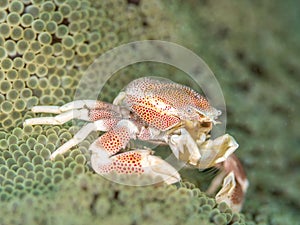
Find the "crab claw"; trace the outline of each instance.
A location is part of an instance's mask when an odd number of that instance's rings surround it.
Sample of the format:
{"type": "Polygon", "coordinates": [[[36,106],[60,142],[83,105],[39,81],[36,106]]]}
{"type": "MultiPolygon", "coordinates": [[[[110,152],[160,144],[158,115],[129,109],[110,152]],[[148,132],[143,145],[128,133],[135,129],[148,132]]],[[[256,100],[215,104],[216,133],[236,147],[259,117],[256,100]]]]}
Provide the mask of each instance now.
{"type": "Polygon", "coordinates": [[[223,184],[221,189],[217,194],[215,198],[218,203],[223,202],[225,202],[234,212],[238,212],[241,210],[243,202],[243,191],[240,185],[236,182],[235,177],[233,172],[230,172],[224,179],[223,184]]]}
{"type": "Polygon", "coordinates": [[[179,174],[177,170],[168,163],[159,157],[151,155],[153,151],[147,150],[136,150],[132,152],[138,153],[137,152],[141,155],[141,165],[144,170],[144,173],[147,174],[154,176],[152,177],[158,176],[162,177],[163,181],[168,184],[178,183],[181,179],[179,174]]]}
{"type": "Polygon", "coordinates": [[[97,151],[92,150],[93,152],[91,160],[93,169],[99,174],[107,176],[112,172],[119,174],[130,174],[147,175],[154,178],[161,177],[163,182],[170,184],[178,182],[181,180],[180,176],[176,169],[162,159],[156,156],[153,156],[151,150],[138,150],[130,151],[108,157],[107,156],[105,152],[100,153],[101,151],[95,152],[97,151]]]}
{"type": "Polygon", "coordinates": [[[223,181],[222,187],[220,191],[216,195],[216,199],[217,203],[224,202],[231,207],[233,211],[238,212],[241,210],[242,206],[249,183],[246,177],[246,175],[240,162],[237,157],[233,153],[227,160],[220,164],[220,168],[223,172],[219,175],[227,174],[223,181]]]}
{"type": "Polygon", "coordinates": [[[227,134],[224,135],[219,137],[213,140],[208,140],[198,145],[201,156],[201,158],[197,164],[197,168],[202,169],[203,169],[215,166],[216,164],[221,163],[227,160],[238,147],[239,146],[233,137],[227,134]]]}

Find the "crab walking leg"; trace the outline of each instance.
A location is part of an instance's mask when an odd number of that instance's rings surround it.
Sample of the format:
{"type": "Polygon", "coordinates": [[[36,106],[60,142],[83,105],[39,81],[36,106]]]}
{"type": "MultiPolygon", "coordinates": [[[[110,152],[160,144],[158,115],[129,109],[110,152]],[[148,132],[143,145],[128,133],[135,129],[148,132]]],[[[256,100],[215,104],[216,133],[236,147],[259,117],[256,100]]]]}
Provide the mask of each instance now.
{"type": "Polygon", "coordinates": [[[85,139],[92,131],[96,131],[97,129],[97,128],[94,123],[89,123],[84,126],[74,135],[72,139],[69,140],[57,149],[50,155],[50,159],[53,160],[57,155],[62,154],[63,154],[74,146],[76,145],[85,139]]]}
{"type": "Polygon", "coordinates": [[[80,110],[75,109],[75,110],[66,111],[54,117],[46,117],[34,118],[25,120],[24,125],[49,124],[59,125],[64,123],[72,119],[79,119],[87,121],[95,121],[92,123],[88,123],[77,132],[74,137],[65,143],[54,152],[52,154],[49,158],[54,159],[58,154],[62,154],[85,139],[92,131],[107,131],[113,128],[121,119],[121,115],[116,112],[110,110],[104,109],[78,109],[80,110]]]}
{"type": "Polygon", "coordinates": [[[91,132],[96,131],[107,131],[111,129],[119,120],[114,118],[109,118],[111,119],[106,119],[98,120],[92,123],[89,123],[84,126],[74,135],[72,139],[69,140],[61,146],[51,154],[50,159],[52,160],[59,154],[63,154],[70,149],[84,140],[91,132]]]}
{"type": "Polygon", "coordinates": [[[214,178],[210,184],[208,188],[205,192],[206,194],[211,196],[216,194],[216,192],[221,185],[224,180],[224,179],[226,176],[227,175],[225,171],[220,171],[214,178]]]}
{"type": "Polygon", "coordinates": [[[33,118],[25,120],[24,125],[31,125],[44,124],[59,125],[63,124],[73,119],[79,119],[87,121],[95,121],[103,118],[122,117],[129,117],[129,111],[119,106],[118,106],[100,101],[90,100],[78,100],[66,104],[62,106],[35,106],[32,108],[32,112],[39,113],[49,113],[60,114],[53,117],[47,117],[33,118]]]}
{"type": "Polygon", "coordinates": [[[84,109],[82,108],[91,109],[101,109],[112,110],[116,111],[119,107],[115,105],[108,103],[96,100],[75,100],[77,101],[73,101],[61,106],[36,106],[32,107],[31,111],[37,113],[50,113],[59,114],[70,110],[79,109],[84,109]]]}
{"type": "Polygon", "coordinates": [[[80,110],[74,110],[65,112],[53,117],[48,117],[32,118],[25,120],[24,125],[33,125],[42,124],[59,125],[63,124],[73,119],[80,119],[88,121],[90,120],[89,115],[89,110],[87,109],[82,109],[80,110]]]}
{"type": "Polygon", "coordinates": [[[73,119],[78,119],[88,121],[95,121],[100,120],[104,118],[106,119],[115,118],[120,118],[122,115],[114,111],[107,109],[73,109],[75,110],[71,110],[64,112],[61,113],[56,116],[52,117],[48,117],[32,118],[25,120],[23,124],[26,125],[48,124],[55,125],[60,125],[65,123],[73,119]]]}
{"type": "MultiPolygon", "coordinates": [[[[221,173],[226,174],[226,176],[224,179],[221,190],[216,194],[216,199],[217,203],[224,202],[228,204],[232,209],[233,211],[238,212],[241,210],[244,199],[249,183],[241,163],[236,156],[233,154],[229,157],[222,163],[219,166],[222,171],[221,173]]],[[[215,188],[211,188],[212,190],[215,188]]]]}

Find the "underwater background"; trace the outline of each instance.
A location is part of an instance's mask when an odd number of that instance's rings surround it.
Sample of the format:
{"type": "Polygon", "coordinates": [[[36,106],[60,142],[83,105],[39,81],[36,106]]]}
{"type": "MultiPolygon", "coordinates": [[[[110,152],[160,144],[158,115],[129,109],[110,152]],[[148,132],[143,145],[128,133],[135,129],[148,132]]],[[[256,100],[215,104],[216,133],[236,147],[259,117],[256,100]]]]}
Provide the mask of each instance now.
{"type": "MultiPolygon", "coordinates": [[[[252,224],[293,225],[300,224],[299,190],[300,186],[300,106],[299,102],[300,92],[300,13],[298,0],[227,1],[207,0],[107,0],[49,0],[0,0],[0,224],[128,224],[132,225],[139,224],[252,224]],[[234,213],[224,204],[216,205],[215,200],[202,192],[208,184],[211,173],[200,173],[195,170],[181,171],[184,182],[178,185],[166,185],[139,187],[125,186],[108,181],[93,172],[89,165],[88,147],[99,134],[93,133],[80,145],[54,161],[47,160],[51,153],[60,145],[71,138],[78,128],[76,124],[68,123],[61,126],[40,125],[22,127],[24,119],[44,115],[30,112],[33,105],[60,105],[72,101],[77,86],[84,72],[97,57],[111,48],[133,41],[152,39],[172,41],[190,49],[202,57],[213,71],[223,90],[227,108],[227,132],[235,137],[240,146],[236,152],[245,167],[250,183],[242,213],[234,213]]],[[[125,84],[136,77],[155,74],[169,76],[175,81],[188,84],[181,72],[167,66],[149,63],[131,66],[120,71],[105,86],[99,98],[110,102],[125,84]]],[[[87,85],[84,95],[88,96],[90,91],[87,85]]]]}

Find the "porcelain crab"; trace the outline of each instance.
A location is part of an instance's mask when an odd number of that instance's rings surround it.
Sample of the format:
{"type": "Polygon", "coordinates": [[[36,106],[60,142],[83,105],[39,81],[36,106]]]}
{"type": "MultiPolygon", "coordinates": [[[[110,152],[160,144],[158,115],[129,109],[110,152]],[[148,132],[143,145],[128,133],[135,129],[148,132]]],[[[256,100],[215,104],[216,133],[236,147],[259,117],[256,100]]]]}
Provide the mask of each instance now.
{"type": "Polygon", "coordinates": [[[216,195],[216,199],[218,203],[225,201],[234,211],[240,211],[248,185],[248,182],[240,162],[232,153],[237,149],[238,145],[232,136],[227,134],[212,140],[209,134],[212,128],[221,112],[210,105],[207,99],[195,91],[188,87],[164,78],[152,77],[144,77],[131,81],[118,95],[113,102],[113,104],[94,100],[79,100],[68,103],[62,106],[36,106],[32,108],[33,112],[55,113],[59,115],[52,117],[32,118],[25,120],[24,125],[47,124],[62,124],[72,119],[78,119],[88,121],[72,138],[53,152],[50,158],[54,159],[56,155],[64,153],[82,141],[93,131],[105,131],[89,148],[91,152],[91,165],[94,171],[99,174],[108,174],[113,171],[122,174],[146,174],[152,176],[161,176],[166,183],[171,184],[181,180],[180,176],[176,169],[159,157],[153,155],[153,151],[146,149],[136,149],[125,151],[130,141],[136,139],[168,145],[176,157],[191,166],[201,169],[213,167],[218,167],[222,171],[213,181],[207,193],[214,194],[223,181],[222,187],[216,195]]]}

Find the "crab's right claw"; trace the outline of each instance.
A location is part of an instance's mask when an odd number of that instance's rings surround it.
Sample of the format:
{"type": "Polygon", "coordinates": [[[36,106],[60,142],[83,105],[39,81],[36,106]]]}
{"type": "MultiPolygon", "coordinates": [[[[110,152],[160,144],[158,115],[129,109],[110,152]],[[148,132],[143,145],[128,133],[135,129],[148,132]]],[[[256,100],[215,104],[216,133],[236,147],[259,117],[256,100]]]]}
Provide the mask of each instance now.
{"type": "Polygon", "coordinates": [[[107,159],[109,160],[103,160],[103,157],[102,157],[93,151],[92,157],[91,159],[93,168],[96,172],[109,178],[111,173],[124,174],[137,174],[141,176],[146,175],[155,178],[160,177],[162,182],[169,184],[177,183],[181,180],[180,176],[176,169],[162,159],[156,156],[153,156],[151,150],[134,150],[112,156],[107,159]]]}
{"type": "Polygon", "coordinates": [[[136,150],[133,152],[138,152],[141,156],[141,164],[144,171],[144,174],[146,174],[150,175],[154,177],[159,176],[162,178],[165,183],[170,184],[176,183],[180,181],[181,179],[179,174],[177,170],[164,160],[159,157],[151,155],[151,151],[147,150],[136,150]]]}

